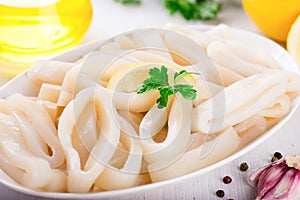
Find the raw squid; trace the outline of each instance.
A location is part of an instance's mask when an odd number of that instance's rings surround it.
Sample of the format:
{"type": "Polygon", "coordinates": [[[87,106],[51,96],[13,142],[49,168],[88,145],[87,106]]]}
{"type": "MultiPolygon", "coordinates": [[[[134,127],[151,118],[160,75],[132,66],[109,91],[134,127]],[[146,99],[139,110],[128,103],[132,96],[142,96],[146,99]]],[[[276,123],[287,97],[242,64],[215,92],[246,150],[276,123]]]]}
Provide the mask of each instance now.
{"type": "Polygon", "coordinates": [[[37,60],[27,74],[30,79],[34,82],[40,85],[43,83],[60,84],[61,84],[67,71],[71,69],[74,65],[75,64],[71,63],[57,61],[49,60],[51,61],[45,60],[37,60]]]}
{"type": "Polygon", "coordinates": [[[286,93],[288,86],[288,80],[286,76],[278,72],[274,72],[272,73],[263,73],[254,75],[237,82],[229,86],[210,99],[196,107],[193,111],[192,131],[200,131],[206,133],[214,133],[219,132],[223,129],[234,125],[249,118],[270,105],[279,97],[286,93]]]}
{"type": "MultiPolygon", "coordinates": [[[[71,101],[62,113],[58,128],[58,133],[60,141],[61,142],[66,156],[67,162],[68,177],[67,178],[67,188],[69,192],[88,192],[100,174],[101,174],[112,157],[117,148],[120,136],[119,119],[116,117],[117,113],[106,90],[100,87],[95,88],[87,88],[78,93],[75,99],[71,101]],[[94,140],[93,134],[97,133],[97,139],[91,149],[87,160],[84,166],[81,165],[79,154],[74,147],[73,141],[72,141],[74,129],[80,129],[77,125],[79,117],[83,117],[80,115],[90,115],[94,113],[85,113],[84,110],[89,103],[93,104],[95,111],[96,118],[99,128],[93,127],[91,131],[87,132],[79,132],[79,138],[87,137],[86,140],[94,140]]],[[[85,143],[81,144],[85,146],[85,143]]]]}
{"type": "Polygon", "coordinates": [[[289,111],[290,106],[291,102],[289,97],[286,95],[281,95],[283,96],[279,97],[272,102],[271,103],[269,106],[258,112],[258,114],[264,117],[275,118],[281,118],[285,116],[289,111]]]}
{"type": "Polygon", "coordinates": [[[180,176],[195,171],[204,167],[212,164],[226,157],[232,153],[240,143],[240,138],[233,128],[229,127],[222,132],[221,135],[210,141],[203,144],[198,147],[186,152],[182,154],[178,154],[177,158],[172,160],[171,162],[166,162],[166,160],[148,165],[149,170],[151,179],[154,182],[160,181],[180,176]]]}
{"type": "MultiPolygon", "coordinates": [[[[98,178],[95,183],[95,186],[108,190],[121,189],[131,187],[138,185],[137,181],[142,167],[142,162],[143,154],[142,149],[139,142],[138,135],[130,124],[124,118],[120,117],[120,124],[121,132],[120,141],[125,147],[122,152],[129,155],[123,157],[127,158],[125,161],[121,162],[119,157],[116,157],[117,161],[116,161],[115,165],[120,165],[120,167],[118,168],[111,166],[106,167],[103,172],[98,178]],[[120,162],[117,164],[118,160],[120,162]]],[[[112,161],[109,163],[112,164],[112,161]]]]}
{"type": "Polygon", "coordinates": [[[207,48],[207,55],[211,58],[213,62],[231,70],[241,75],[246,77],[259,73],[265,72],[269,70],[268,68],[263,65],[256,64],[254,63],[250,63],[245,60],[244,60],[239,57],[228,48],[224,43],[217,41],[209,44],[207,48]]]}
{"type": "Polygon", "coordinates": [[[267,126],[267,122],[265,118],[259,115],[255,115],[251,117],[234,126],[235,131],[236,131],[241,138],[241,140],[240,147],[244,147],[243,146],[248,144],[252,141],[258,137],[266,131],[268,127],[267,126]]]}
{"type": "MultiPolygon", "coordinates": [[[[0,163],[1,169],[5,171],[9,175],[13,177],[16,181],[23,185],[32,189],[41,190],[51,191],[56,192],[64,192],[66,184],[66,175],[61,171],[57,169],[52,169],[49,163],[46,159],[42,159],[43,155],[39,156],[34,154],[41,148],[34,149],[34,151],[28,148],[28,145],[35,145],[32,147],[37,147],[37,145],[41,145],[38,140],[32,141],[31,144],[23,137],[22,131],[18,128],[18,124],[15,119],[11,116],[6,114],[0,113],[0,163]]],[[[31,140],[35,140],[35,137],[32,137],[31,140]]],[[[58,156],[64,156],[62,154],[58,156]]]]}
{"type": "Polygon", "coordinates": [[[55,168],[63,164],[65,158],[63,152],[62,148],[57,136],[57,130],[47,112],[37,103],[19,94],[15,94],[7,98],[7,103],[11,114],[18,125],[20,132],[23,136],[27,143],[29,148],[33,154],[44,159],[48,161],[51,167],[55,168]],[[41,145],[42,143],[44,147],[39,147],[36,145],[41,145]],[[37,140],[31,140],[34,138],[41,138],[37,140]],[[38,144],[33,144],[38,141],[38,144]]]}
{"type": "Polygon", "coordinates": [[[155,106],[150,109],[143,119],[141,123],[139,132],[140,136],[140,141],[143,148],[145,160],[149,163],[157,162],[163,160],[171,160],[175,158],[179,154],[185,151],[188,147],[190,131],[191,118],[192,102],[184,99],[177,94],[170,109],[170,113],[169,115],[167,109],[160,109],[155,106]],[[163,127],[167,121],[168,119],[168,132],[165,140],[160,143],[156,143],[152,138],[152,136],[158,133],[163,127]]]}

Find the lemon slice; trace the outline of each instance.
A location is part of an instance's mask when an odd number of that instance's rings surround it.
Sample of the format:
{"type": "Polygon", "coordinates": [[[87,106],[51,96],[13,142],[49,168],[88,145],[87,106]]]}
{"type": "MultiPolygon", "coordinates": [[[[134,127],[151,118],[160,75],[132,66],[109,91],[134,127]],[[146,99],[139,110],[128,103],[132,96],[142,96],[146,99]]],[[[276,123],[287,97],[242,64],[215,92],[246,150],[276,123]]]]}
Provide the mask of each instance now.
{"type": "Polygon", "coordinates": [[[288,51],[291,55],[296,61],[299,67],[300,67],[300,14],[292,25],[289,32],[287,40],[287,49],[288,51]]]}
{"type": "MultiPolygon", "coordinates": [[[[129,93],[130,92],[136,92],[138,87],[142,84],[144,80],[150,77],[149,72],[149,70],[154,68],[155,67],[159,67],[164,66],[168,68],[169,78],[170,78],[174,77],[169,75],[171,74],[171,75],[184,69],[179,66],[176,66],[168,64],[162,63],[143,62],[141,63],[136,63],[132,65],[127,66],[118,71],[113,74],[109,80],[107,87],[108,88],[112,90],[129,93]]],[[[188,82],[194,83],[195,82],[195,78],[194,78],[190,75],[186,77],[188,82]]],[[[172,80],[169,80],[170,84],[172,84],[172,80]]]]}

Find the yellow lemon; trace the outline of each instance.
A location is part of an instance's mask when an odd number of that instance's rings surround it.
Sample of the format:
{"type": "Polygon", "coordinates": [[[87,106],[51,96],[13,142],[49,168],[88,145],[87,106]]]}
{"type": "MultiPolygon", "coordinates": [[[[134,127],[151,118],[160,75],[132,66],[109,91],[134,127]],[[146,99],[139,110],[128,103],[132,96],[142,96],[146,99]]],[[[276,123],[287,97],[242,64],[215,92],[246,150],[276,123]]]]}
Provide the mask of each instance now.
{"type": "MultiPolygon", "coordinates": [[[[161,63],[143,62],[141,63],[136,63],[125,67],[120,70],[115,72],[110,78],[108,83],[107,88],[118,91],[130,93],[128,92],[136,92],[138,87],[142,84],[144,80],[150,77],[149,72],[149,70],[154,68],[155,67],[161,68],[159,67],[164,66],[167,68],[172,70],[168,70],[169,76],[171,78],[170,74],[174,74],[176,70],[178,72],[184,69],[179,66],[175,66],[170,64],[161,63]]],[[[195,79],[190,75],[188,78],[190,83],[191,82],[195,83],[195,79]]],[[[171,84],[172,84],[171,80],[169,78],[170,83],[171,84]]]]}
{"type": "Polygon", "coordinates": [[[269,37],[273,39],[281,42],[285,42],[291,25],[300,13],[300,0],[242,0],[243,6],[245,11],[253,22],[256,24],[261,31],[269,37]]]}
{"type": "Polygon", "coordinates": [[[291,27],[291,28],[288,35],[287,42],[287,49],[288,51],[294,59],[295,59],[299,66],[300,66],[300,14],[297,19],[295,21],[291,27]]]}

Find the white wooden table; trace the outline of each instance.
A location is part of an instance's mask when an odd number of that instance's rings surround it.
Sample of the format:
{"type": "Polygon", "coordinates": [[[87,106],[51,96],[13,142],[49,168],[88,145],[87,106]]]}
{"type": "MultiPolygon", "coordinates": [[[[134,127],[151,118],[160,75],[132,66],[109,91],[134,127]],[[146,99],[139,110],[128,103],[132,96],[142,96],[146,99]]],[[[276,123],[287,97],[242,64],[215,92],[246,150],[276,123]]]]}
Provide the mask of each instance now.
{"type": "MultiPolygon", "coordinates": [[[[224,199],[232,198],[236,200],[249,200],[255,198],[255,191],[246,183],[246,173],[239,170],[240,163],[246,161],[252,169],[270,162],[272,155],[275,151],[279,151],[286,155],[300,153],[300,126],[299,122],[300,118],[300,110],[298,109],[292,119],[273,136],[271,138],[248,153],[228,164],[210,172],[207,174],[195,177],[191,180],[175,185],[170,185],[153,190],[138,193],[123,197],[113,198],[117,199],[187,199],[191,200],[196,199],[206,200],[215,199],[220,199],[214,194],[218,189],[222,189],[226,192],[224,199]],[[222,182],[222,178],[229,174],[233,180],[231,184],[226,185],[222,182]]],[[[243,11],[241,6],[233,3],[229,0],[223,2],[223,10],[220,14],[217,20],[206,22],[187,22],[179,16],[170,17],[168,13],[160,3],[160,0],[143,0],[143,5],[136,7],[127,7],[117,4],[112,0],[92,0],[94,8],[94,17],[90,28],[87,34],[83,40],[84,43],[89,41],[107,38],[118,33],[141,27],[158,27],[168,23],[191,24],[215,24],[224,23],[233,27],[245,29],[254,32],[260,33],[258,29],[251,23],[243,11]]],[[[0,200],[41,200],[44,198],[33,197],[15,192],[0,185],[0,200]]]]}

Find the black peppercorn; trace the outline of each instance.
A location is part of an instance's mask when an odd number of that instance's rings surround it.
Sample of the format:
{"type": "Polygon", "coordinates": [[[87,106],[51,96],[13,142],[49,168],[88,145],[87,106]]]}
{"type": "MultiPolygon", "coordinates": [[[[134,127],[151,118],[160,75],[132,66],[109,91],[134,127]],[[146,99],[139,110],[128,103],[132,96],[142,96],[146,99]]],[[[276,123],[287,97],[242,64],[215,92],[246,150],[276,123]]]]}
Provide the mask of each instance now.
{"type": "Polygon", "coordinates": [[[282,158],[283,157],[281,153],[279,152],[275,152],[274,155],[274,157],[278,158],[278,160],[282,158]]]}
{"type": "Polygon", "coordinates": [[[240,170],[243,171],[247,171],[248,169],[248,164],[245,162],[244,162],[240,164],[240,170]]]}
{"type": "Polygon", "coordinates": [[[219,197],[224,197],[225,193],[223,190],[218,190],[217,192],[216,190],[216,195],[219,197]]]}
{"type": "Polygon", "coordinates": [[[223,177],[223,182],[226,184],[228,184],[232,182],[232,178],[230,176],[227,176],[223,177]]]}

